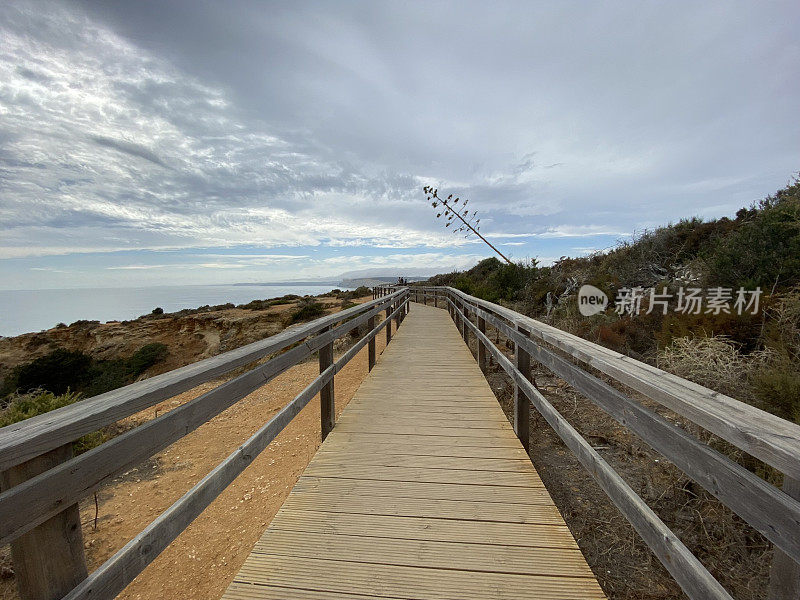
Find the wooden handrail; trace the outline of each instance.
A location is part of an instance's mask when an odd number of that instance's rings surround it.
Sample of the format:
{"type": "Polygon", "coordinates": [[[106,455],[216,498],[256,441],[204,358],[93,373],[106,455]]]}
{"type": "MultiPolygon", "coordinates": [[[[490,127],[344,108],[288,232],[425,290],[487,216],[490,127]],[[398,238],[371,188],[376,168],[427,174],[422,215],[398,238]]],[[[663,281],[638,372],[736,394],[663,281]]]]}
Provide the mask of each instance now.
{"type": "Polygon", "coordinates": [[[501,317],[516,327],[521,327],[536,337],[567,353],[581,362],[606,374],[623,384],[643,394],[793,478],[800,479],[800,426],[740,401],[598,345],[496,304],[467,295],[453,288],[446,288],[448,292],[463,300],[501,317]]]}
{"type": "Polygon", "coordinates": [[[302,326],[289,328],[276,335],[159,375],[5,427],[0,429],[0,472],[156,404],[242,366],[279,351],[312,335],[333,324],[352,317],[379,305],[384,306],[389,298],[401,294],[400,289],[392,294],[321,318],[302,326]]]}
{"type": "Polygon", "coordinates": [[[310,338],[301,344],[255,368],[176,408],[99,446],[0,494],[0,544],[6,543],[38,525],[89,494],[100,485],[153,455],[195,429],[292,366],[368,320],[393,300],[389,300],[330,330],[310,338]]]}
{"type": "MultiPolygon", "coordinates": [[[[399,327],[410,297],[406,288],[400,288],[378,299],[325,317],[239,349],[44,415],[30,420],[32,425],[9,426],[0,430],[0,454],[8,465],[17,470],[16,464],[57,442],[44,436],[48,433],[62,445],[88,431],[133,413],[191,387],[261,357],[283,351],[266,362],[198,397],[81,455],[56,465],[0,493],[0,544],[12,541],[35,528],[54,527],[54,516],[73,506],[94,489],[117,474],[139,463],[193,430],[290,367],[317,351],[325,351],[332,357],[333,341],[365,323],[371,329],[334,363],[326,359],[319,376],[262,428],[141,533],[66,596],[70,598],[113,598],[195,518],[204,510],[320,390],[329,389],[328,418],[333,414],[333,377],[385,327],[390,328],[393,319],[399,327]],[[386,310],[386,317],[375,327],[376,315],[386,310]]],[[[48,598],[59,597],[71,589],[60,582],[44,593],[48,598]]],[[[49,547],[37,549],[37,559],[45,562],[55,549],[49,547]]],[[[69,532],[55,532],[54,539],[69,532]]]]}
{"type": "Polygon", "coordinates": [[[791,497],[709,446],[701,442],[681,428],[543,346],[524,336],[498,318],[473,305],[465,304],[466,310],[484,319],[547,368],[571,385],[621,424],[629,429],[698,483],[795,560],[800,561],[800,502],[791,497]]]}

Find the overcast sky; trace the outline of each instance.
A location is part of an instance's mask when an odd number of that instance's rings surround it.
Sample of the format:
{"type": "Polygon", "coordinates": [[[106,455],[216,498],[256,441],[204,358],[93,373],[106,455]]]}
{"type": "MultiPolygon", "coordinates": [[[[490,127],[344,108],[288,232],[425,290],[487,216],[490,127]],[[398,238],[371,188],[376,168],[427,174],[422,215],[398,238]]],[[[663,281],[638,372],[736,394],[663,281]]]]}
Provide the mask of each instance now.
{"type": "Polygon", "coordinates": [[[468,266],[491,252],[484,246],[443,231],[421,189],[426,183],[471,199],[489,239],[517,260],[533,256],[544,262],[605,248],[634,232],[688,216],[724,216],[784,186],[800,168],[800,3],[792,2],[281,2],[137,2],[2,2],[0,10],[0,284],[5,289],[287,280],[379,267],[412,274],[468,266]]]}

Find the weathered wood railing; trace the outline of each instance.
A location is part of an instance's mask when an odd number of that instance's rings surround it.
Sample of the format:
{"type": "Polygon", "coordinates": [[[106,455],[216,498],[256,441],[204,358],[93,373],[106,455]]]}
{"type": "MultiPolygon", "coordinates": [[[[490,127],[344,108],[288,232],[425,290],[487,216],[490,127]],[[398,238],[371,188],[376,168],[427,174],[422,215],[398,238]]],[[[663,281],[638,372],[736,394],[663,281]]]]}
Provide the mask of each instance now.
{"type": "Polygon", "coordinates": [[[529,443],[528,427],[530,406],[535,407],[593,477],[692,600],[731,599],[729,594],[667,526],[600,455],[542,395],[531,380],[530,359],[535,359],[651,446],[767,538],[776,547],[769,597],[778,600],[800,599],[800,501],[796,482],[800,480],[800,427],[761,410],[498,305],[465,294],[453,288],[413,286],[410,293],[414,301],[428,303],[428,299],[447,308],[467,343],[470,335],[476,336],[480,368],[486,373],[488,352],[515,383],[514,428],[525,448],[529,443]],[[784,473],[785,480],[783,492],[696,438],[677,425],[578,366],[575,362],[596,370],[637,391],[784,473]],[[487,323],[515,344],[514,361],[501,352],[486,334],[487,323]]]}
{"type": "Polygon", "coordinates": [[[393,284],[384,284],[382,285],[374,286],[372,289],[373,294],[373,299],[377,299],[391,294],[395,292],[396,290],[405,288],[405,286],[401,286],[393,284]]]}
{"type": "Polygon", "coordinates": [[[0,544],[10,543],[22,600],[83,599],[107,599],[115,597],[189,525],[283,429],[318,392],[321,398],[321,428],[323,440],[334,424],[334,376],[368,343],[369,370],[376,362],[375,336],[386,327],[387,343],[391,338],[391,321],[398,327],[408,309],[409,295],[407,288],[396,288],[371,301],[325,317],[240,348],[0,429],[0,469],[3,473],[0,501],[0,544]],[[77,503],[98,487],[170,445],[313,353],[319,352],[320,375],[226,459],[100,567],[87,576],[77,503]],[[71,441],[242,366],[270,355],[274,357],[208,392],[79,456],[72,457],[71,441]],[[334,362],[333,342],[363,324],[369,331],[334,362]],[[385,310],[385,317],[376,325],[377,317],[385,310]]]}

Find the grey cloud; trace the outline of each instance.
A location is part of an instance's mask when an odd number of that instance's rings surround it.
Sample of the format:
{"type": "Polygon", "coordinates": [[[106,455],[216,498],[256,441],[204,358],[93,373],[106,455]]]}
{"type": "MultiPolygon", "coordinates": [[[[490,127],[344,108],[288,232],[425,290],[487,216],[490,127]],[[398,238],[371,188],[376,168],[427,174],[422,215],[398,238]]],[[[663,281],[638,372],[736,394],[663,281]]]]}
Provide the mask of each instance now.
{"type": "Polygon", "coordinates": [[[61,229],[53,245],[69,244],[106,247],[109,237],[134,246],[183,247],[248,240],[266,244],[461,244],[440,231],[419,189],[428,181],[470,199],[494,231],[542,233],[560,226],[613,225],[615,232],[748,202],[780,187],[799,163],[800,126],[795,116],[800,90],[795,74],[800,68],[793,27],[798,8],[786,2],[757,7],[743,2],[644,4],[606,3],[602,6],[543,5],[524,2],[485,3],[163,2],[145,0],[131,3],[72,2],[0,8],[5,40],[0,47],[0,106],[8,109],[0,126],[3,223],[25,223],[33,240],[36,226],[61,229]]]}
{"type": "Polygon", "coordinates": [[[132,156],[141,158],[159,166],[166,168],[170,168],[156,153],[141,145],[122,140],[118,140],[102,136],[90,136],[90,139],[97,144],[104,147],[111,148],[132,156]]]}
{"type": "Polygon", "coordinates": [[[28,68],[22,67],[18,67],[17,72],[23,77],[32,81],[39,83],[46,84],[51,82],[52,80],[49,76],[43,73],[28,68]]]}

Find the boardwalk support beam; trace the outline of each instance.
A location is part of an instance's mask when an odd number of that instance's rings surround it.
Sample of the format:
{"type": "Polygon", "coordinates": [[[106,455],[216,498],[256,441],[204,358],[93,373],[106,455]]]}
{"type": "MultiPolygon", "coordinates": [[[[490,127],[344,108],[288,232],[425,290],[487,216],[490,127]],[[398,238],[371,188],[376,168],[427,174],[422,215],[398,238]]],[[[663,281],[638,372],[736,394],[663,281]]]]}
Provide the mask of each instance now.
{"type": "Polygon", "coordinates": [[[465,307],[461,306],[463,311],[462,316],[462,336],[466,345],[469,349],[469,329],[465,321],[469,319],[468,313],[465,307]]]}
{"type": "MultiPolygon", "coordinates": [[[[320,391],[321,423],[321,437],[323,442],[334,426],[335,417],[334,380],[332,377],[330,381],[323,386],[320,391]]],[[[319,368],[320,374],[324,373],[333,363],[333,341],[319,349],[319,368]]],[[[325,328],[321,333],[327,332],[329,328],[325,328]]]]}
{"type": "MultiPolygon", "coordinates": [[[[368,343],[368,370],[371,371],[374,366],[376,362],[376,344],[375,337],[371,337],[368,343]]],[[[375,318],[373,315],[368,321],[368,330],[371,331],[375,328],[375,318]]]]}
{"type": "MultiPolygon", "coordinates": [[[[514,390],[514,429],[518,437],[527,453],[529,450],[529,426],[531,401],[517,383],[515,383],[514,390]]],[[[526,379],[531,380],[531,371],[530,354],[523,349],[519,344],[515,343],[515,367],[526,379]]],[[[517,331],[529,338],[529,333],[520,327],[517,331]]]]}
{"type": "MultiPolygon", "coordinates": [[[[478,350],[478,362],[481,370],[485,375],[487,372],[487,351],[486,346],[479,336],[477,340],[478,350]]],[[[486,331],[486,320],[482,317],[477,317],[478,331],[485,335],[486,331]]]]}
{"type": "MultiPolygon", "coordinates": [[[[59,600],[88,576],[85,557],[78,504],[73,504],[10,543],[19,595],[22,600],[59,600]]],[[[72,444],[66,444],[17,466],[13,467],[2,473],[2,490],[9,489],[72,458],[72,444]]]]}
{"type": "MultiPolygon", "coordinates": [[[[775,548],[771,569],[768,596],[769,600],[797,600],[800,596],[800,563],[795,562],[792,558],[777,548],[775,548]]],[[[800,500],[800,481],[784,476],[783,491],[791,497],[800,500]]]]}

